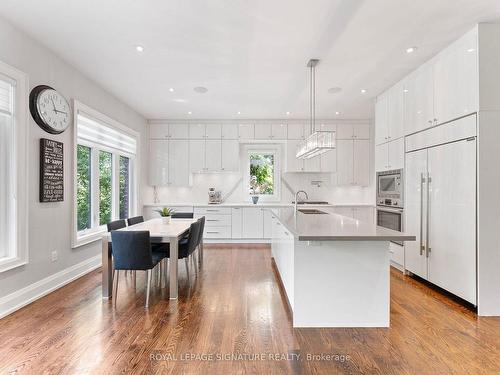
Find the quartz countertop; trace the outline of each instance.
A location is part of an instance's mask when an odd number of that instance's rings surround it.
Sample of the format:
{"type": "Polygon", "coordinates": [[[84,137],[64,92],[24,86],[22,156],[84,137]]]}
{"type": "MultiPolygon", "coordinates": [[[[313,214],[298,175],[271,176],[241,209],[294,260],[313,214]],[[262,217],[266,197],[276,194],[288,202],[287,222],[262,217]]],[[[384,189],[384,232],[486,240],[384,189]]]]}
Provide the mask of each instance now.
{"type": "Polygon", "coordinates": [[[334,213],[330,207],[318,208],[327,214],[305,214],[298,211],[295,217],[293,208],[280,208],[272,210],[273,215],[294,237],[300,241],[413,241],[416,239],[414,235],[403,233],[380,227],[373,223],[365,222],[357,220],[334,213]]]}
{"type": "MultiPolygon", "coordinates": [[[[182,203],[148,203],[143,205],[146,207],[156,207],[173,206],[171,207],[180,206],[207,207],[265,207],[292,207],[295,205],[291,203],[270,202],[266,202],[254,204],[249,202],[235,203],[207,204],[206,202],[202,203],[196,203],[188,202],[182,203]]],[[[310,207],[314,206],[329,207],[375,207],[375,204],[356,203],[348,204],[336,204],[332,203],[326,204],[299,204],[302,208],[303,206],[310,207]]]]}

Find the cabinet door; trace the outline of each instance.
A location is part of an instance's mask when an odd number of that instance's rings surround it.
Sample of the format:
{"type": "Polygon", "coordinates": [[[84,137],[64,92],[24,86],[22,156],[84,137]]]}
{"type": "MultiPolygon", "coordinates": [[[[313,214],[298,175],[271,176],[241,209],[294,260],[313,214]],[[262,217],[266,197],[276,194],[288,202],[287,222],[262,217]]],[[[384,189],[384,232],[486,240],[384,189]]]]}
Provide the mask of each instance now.
{"type": "Polygon", "coordinates": [[[242,238],[248,238],[259,239],[263,238],[263,211],[259,208],[243,208],[242,225],[242,238]]]}
{"type": "Polygon", "coordinates": [[[430,61],[419,68],[411,78],[414,79],[413,86],[413,91],[408,92],[406,96],[409,105],[408,132],[413,133],[433,126],[434,112],[434,92],[433,69],[433,62],[430,61]]]}
{"type": "Polygon", "coordinates": [[[272,139],[272,125],[268,123],[258,123],[256,124],[255,125],[255,139],[266,140],[272,139]]]}
{"type": "Polygon", "coordinates": [[[404,156],[405,152],[404,147],[404,138],[399,138],[399,139],[392,141],[388,143],[388,169],[400,169],[404,168],[404,156]]]}
{"type": "Polygon", "coordinates": [[[339,139],[344,140],[349,139],[353,139],[354,132],[352,124],[339,124],[338,126],[337,124],[336,134],[336,138],[339,139]]]}
{"type": "Polygon", "coordinates": [[[353,156],[354,151],[353,148],[353,140],[337,140],[337,185],[349,185],[353,184],[354,177],[353,172],[354,165],[353,156]]]}
{"type": "Polygon", "coordinates": [[[191,173],[201,172],[205,170],[205,140],[201,140],[189,139],[189,168],[191,173]]]}
{"type": "Polygon", "coordinates": [[[353,183],[357,185],[364,186],[368,186],[370,181],[370,142],[367,140],[354,140],[353,143],[353,149],[354,153],[353,160],[353,183]]]}
{"type": "Polygon", "coordinates": [[[232,208],[231,213],[232,237],[234,239],[238,239],[242,238],[242,210],[240,207],[239,207],[232,208]]]}
{"type": "Polygon", "coordinates": [[[221,138],[224,139],[233,139],[237,140],[238,138],[238,126],[235,124],[222,124],[221,129],[221,138]]]}
{"type": "Polygon", "coordinates": [[[238,171],[240,166],[239,148],[239,144],[238,140],[227,140],[225,139],[221,141],[222,146],[221,151],[221,170],[226,171],[238,171]]]}
{"type": "Polygon", "coordinates": [[[335,173],[337,169],[337,155],[336,150],[332,150],[324,153],[320,155],[320,171],[322,172],[331,173],[335,173]]]}
{"type": "Polygon", "coordinates": [[[395,263],[402,267],[403,267],[404,261],[404,247],[398,244],[391,242],[389,245],[390,256],[390,260],[395,263]]]}
{"type": "Polygon", "coordinates": [[[316,125],[316,129],[322,131],[336,131],[337,129],[337,125],[333,123],[327,122],[318,122],[316,125]]]}
{"type": "Polygon", "coordinates": [[[200,123],[191,123],[193,124],[189,124],[189,138],[192,139],[204,139],[206,134],[205,125],[206,124],[200,123]]]}
{"type": "Polygon", "coordinates": [[[304,171],[309,172],[321,172],[321,168],[320,161],[321,161],[320,156],[315,156],[315,157],[304,159],[304,171]]]}
{"type": "Polygon", "coordinates": [[[175,139],[188,139],[189,137],[189,128],[188,124],[182,123],[170,123],[169,126],[169,132],[170,138],[175,139]]]}
{"type": "Polygon", "coordinates": [[[272,212],[268,209],[262,209],[261,207],[261,209],[263,213],[263,238],[268,239],[272,238],[272,224],[271,220],[272,212]]]}
{"type": "Polygon", "coordinates": [[[416,236],[416,241],[408,241],[404,243],[405,249],[405,268],[415,274],[427,280],[427,259],[425,255],[425,250],[421,248],[425,243],[425,230],[426,200],[426,183],[421,179],[427,175],[427,150],[422,150],[406,154],[405,175],[405,232],[410,233],[416,236]]]}
{"type": "Polygon", "coordinates": [[[279,140],[283,140],[287,139],[287,127],[286,123],[281,122],[279,123],[273,123],[272,126],[272,138],[275,139],[279,140]]]}
{"type": "Polygon", "coordinates": [[[288,140],[286,146],[286,172],[300,172],[304,171],[304,161],[296,158],[296,154],[297,148],[301,141],[297,140],[288,140]]]}
{"type": "Polygon", "coordinates": [[[189,176],[190,172],[189,165],[189,140],[169,140],[169,156],[168,160],[169,170],[169,184],[177,186],[189,186],[189,176]]]}
{"type": "Polygon", "coordinates": [[[434,69],[434,86],[435,90],[434,101],[436,124],[449,121],[477,111],[478,107],[478,81],[477,58],[477,34],[475,29],[457,41],[440,53],[436,58],[434,69]]]}
{"type": "Polygon", "coordinates": [[[389,154],[388,147],[389,149],[388,143],[383,143],[385,144],[376,145],[375,148],[375,170],[376,172],[388,170],[389,168],[389,154]]]}
{"type": "Polygon", "coordinates": [[[368,125],[360,124],[356,124],[352,126],[353,128],[353,138],[356,139],[370,139],[370,126],[368,125]]]}
{"type": "Polygon", "coordinates": [[[243,140],[247,139],[249,140],[254,139],[254,124],[240,124],[239,123],[238,128],[239,139],[243,140]]]}
{"type": "Polygon", "coordinates": [[[388,138],[388,107],[387,92],[378,97],[375,106],[375,140],[376,144],[380,144],[386,142],[388,138]]]}
{"type": "Polygon", "coordinates": [[[304,124],[300,123],[288,123],[288,126],[287,139],[292,140],[300,140],[304,139],[304,124]]]}
{"type": "Polygon", "coordinates": [[[387,102],[387,136],[388,140],[391,140],[399,138],[403,136],[403,100],[404,94],[403,83],[399,83],[394,86],[388,91],[387,102]]]}
{"type": "Polygon", "coordinates": [[[205,164],[205,171],[221,171],[221,140],[206,140],[205,164]]]}
{"type": "Polygon", "coordinates": [[[207,124],[206,127],[206,138],[209,139],[221,139],[221,124],[207,124]]]}
{"type": "Polygon", "coordinates": [[[165,139],[169,137],[169,125],[167,124],[152,124],[150,125],[149,126],[150,133],[149,135],[150,139],[165,139]]]}
{"type": "Polygon", "coordinates": [[[155,186],[165,186],[169,184],[168,167],[169,165],[168,160],[169,140],[150,140],[150,162],[149,177],[150,185],[155,186]]]}
{"type": "Polygon", "coordinates": [[[429,189],[428,236],[429,255],[428,278],[431,282],[472,303],[476,304],[476,142],[466,140],[428,149],[428,170],[430,178],[429,189]]]}

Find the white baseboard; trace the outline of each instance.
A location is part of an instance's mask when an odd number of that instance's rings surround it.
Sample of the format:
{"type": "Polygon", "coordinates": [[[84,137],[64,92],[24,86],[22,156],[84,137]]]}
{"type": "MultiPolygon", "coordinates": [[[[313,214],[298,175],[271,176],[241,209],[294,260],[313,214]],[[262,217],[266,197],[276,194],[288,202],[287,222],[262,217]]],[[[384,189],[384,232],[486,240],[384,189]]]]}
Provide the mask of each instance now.
{"type": "Polygon", "coordinates": [[[237,244],[271,244],[271,239],[208,239],[204,238],[203,241],[206,244],[211,244],[215,243],[228,244],[232,243],[237,244]]]}
{"type": "Polygon", "coordinates": [[[31,303],[44,296],[83,276],[88,273],[100,267],[102,263],[102,255],[95,256],[36,282],[24,288],[14,292],[6,296],[0,298],[0,319],[31,303]]]}

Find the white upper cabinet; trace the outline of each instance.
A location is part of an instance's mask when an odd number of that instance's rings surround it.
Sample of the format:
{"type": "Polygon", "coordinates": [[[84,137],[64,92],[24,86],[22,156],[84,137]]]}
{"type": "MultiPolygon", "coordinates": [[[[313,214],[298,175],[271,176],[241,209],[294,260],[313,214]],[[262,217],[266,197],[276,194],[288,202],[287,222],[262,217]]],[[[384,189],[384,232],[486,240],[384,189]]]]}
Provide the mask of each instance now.
{"type": "Polygon", "coordinates": [[[169,132],[170,138],[177,139],[188,139],[189,137],[189,128],[188,124],[184,123],[170,123],[169,126],[169,132]]]}
{"type": "Polygon", "coordinates": [[[251,124],[241,123],[242,124],[238,124],[238,129],[239,139],[242,140],[251,140],[255,138],[254,125],[255,124],[251,124]]]}
{"type": "Polygon", "coordinates": [[[375,148],[375,172],[377,172],[384,171],[389,169],[389,162],[388,160],[389,156],[388,147],[388,143],[382,143],[384,144],[376,145],[375,148]]]}
{"type": "Polygon", "coordinates": [[[304,171],[304,161],[296,158],[296,152],[299,144],[302,141],[298,140],[289,140],[286,145],[286,163],[285,172],[300,172],[304,171]]]}
{"type": "Polygon", "coordinates": [[[477,29],[474,29],[443,51],[436,57],[434,67],[434,108],[436,123],[443,123],[472,113],[478,111],[478,68],[477,64],[478,60],[477,29]]]}
{"type": "Polygon", "coordinates": [[[255,139],[264,140],[272,139],[272,129],[271,124],[267,123],[256,123],[255,126],[255,139]]]}
{"type": "MultiPolygon", "coordinates": [[[[368,124],[344,124],[336,126],[336,138],[339,139],[370,139],[370,128],[368,124]]],[[[330,130],[328,128],[324,130],[330,130]]],[[[331,130],[335,130],[335,129],[331,129],[331,130]]]]}
{"type": "Polygon", "coordinates": [[[166,139],[170,138],[179,139],[188,139],[188,125],[184,123],[173,123],[169,124],[149,124],[150,130],[150,139],[166,139]]]}
{"type": "Polygon", "coordinates": [[[238,139],[238,128],[237,124],[222,124],[221,127],[221,138],[224,139],[234,139],[234,140],[238,139]]]}
{"type": "Polygon", "coordinates": [[[321,172],[330,173],[335,173],[337,168],[337,155],[336,150],[332,150],[324,153],[320,155],[320,170],[321,172]]]}
{"type": "Polygon", "coordinates": [[[274,123],[271,125],[272,131],[272,138],[275,139],[279,140],[283,140],[287,139],[287,124],[283,122],[278,122],[280,123],[274,123]]]}
{"type": "Polygon", "coordinates": [[[205,170],[208,171],[215,172],[221,170],[221,140],[206,140],[205,157],[205,170]]]}
{"type": "Polygon", "coordinates": [[[388,141],[400,138],[404,135],[403,130],[403,107],[404,91],[403,82],[397,84],[390,89],[387,94],[387,132],[386,136],[388,141]]]}
{"type": "Polygon", "coordinates": [[[388,169],[391,170],[396,169],[400,169],[404,168],[404,158],[405,154],[404,143],[404,138],[399,138],[399,139],[392,141],[388,143],[388,169]]]}
{"type": "Polygon", "coordinates": [[[205,140],[189,139],[189,169],[191,173],[201,172],[205,170],[205,140]]]}
{"type": "Polygon", "coordinates": [[[169,176],[169,184],[176,186],[189,186],[189,177],[190,173],[189,168],[189,140],[170,140],[169,143],[168,162],[169,176]]]}
{"type": "Polygon", "coordinates": [[[221,139],[222,134],[221,133],[221,124],[206,124],[205,130],[205,134],[207,139],[221,139]]]}
{"type": "Polygon", "coordinates": [[[149,181],[150,185],[155,186],[164,186],[168,185],[169,181],[168,170],[168,154],[169,144],[168,140],[150,140],[150,150],[149,173],[149,181]]]}
{"type": "Polygon", "coordinates": [[[336,147],[338,160],[337,171],[337,185],[352,185],[354,180],[353,173],[354,168],[353,155],[354,157],[353,142],[355,141],[349,140],[337,140],[337,144],[336,147]]]}
{"type": "Polygon", "coordinates": [[[190,123],[189,126],[189,135],[190,139],[204,139],[205,137],[206,125],[203,123],[190,123]]]}
{"type": "Polygon", "coordinates": [[[221,142],[222,143],[221,154],[221,171],[238,171],[240,165],[239,148],[239,144],[238,140],[223,139],[221,142]]]}
{"type": "Polygon", "coordinates": [[[353,128],[351,124],[341,124],[336,127],[336,139],[352,139],[353,137],[353,128]]]}
{"type": "Polygon", "coordinates": [[[338,160],[337,165],[337,185],[356,185],[365,186],[369,185],[370,169],[370,140],[337,140],[337,156],[338,160]]]}
{"type": "Polygon", "coordinates": [[[300,123],[288,123],[287,139],[292,140],[303,140],[304,138],[304,124],[300,123]]]}
{"type": "Polygon", "coordinates": [[[387,142],[388,124],[388,102],[387,95],[388,94],[384,93],[377,97],[375,107],[375,143],[379,144],[387,142]]]}
{"type": "Polygon", "coordinates": [[[315,157],[304,159],[304,171],[307,172],[321,172],[321,168],[320,161],[321,161],[320,156],[315,156],[315,157]]]}

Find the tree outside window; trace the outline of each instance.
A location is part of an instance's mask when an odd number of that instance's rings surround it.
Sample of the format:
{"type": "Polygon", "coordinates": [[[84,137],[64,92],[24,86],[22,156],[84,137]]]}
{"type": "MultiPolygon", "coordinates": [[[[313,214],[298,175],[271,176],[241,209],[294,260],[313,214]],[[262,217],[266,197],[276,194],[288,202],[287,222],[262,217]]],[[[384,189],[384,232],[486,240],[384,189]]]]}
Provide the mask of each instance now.
{"type": "Polygon", "coordinates": [[[91,220],[91,148],[81,145],[77,145],[77,176],[76,180],[77,186],[77,230],[80,231],[91,228],[92,225],[91,220]]]}
{"type": "Polygon", "coordinates": [[[253,153],[249,155],[250,159],[250,195],[274,195],[274,177],[275,159],[274,154],[262,153],[253,153]]]}

